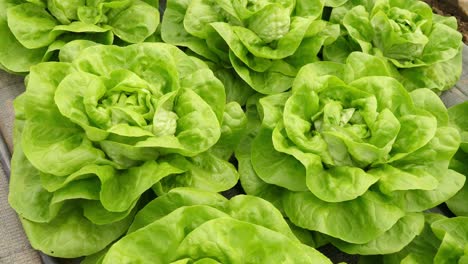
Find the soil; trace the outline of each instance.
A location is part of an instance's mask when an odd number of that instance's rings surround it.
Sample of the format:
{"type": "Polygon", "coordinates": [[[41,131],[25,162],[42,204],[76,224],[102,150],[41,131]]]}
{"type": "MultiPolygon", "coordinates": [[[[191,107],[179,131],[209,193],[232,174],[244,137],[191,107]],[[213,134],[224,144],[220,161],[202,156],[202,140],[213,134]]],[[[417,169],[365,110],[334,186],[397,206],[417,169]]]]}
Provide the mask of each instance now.
{"type": "MultiPolygon", "coordinates": [[[[465,44],[468,44],[468,16],[466,12],[466,6],[465,10],[457,4],[457,1],[453,1],[441,0],[423,0],[431,5],[434,12],[440,15],[449,16],[455,16],[458,21],[458,29],[463,35],[463,40],[465,44]]],[[[465,2],[463,1],[458,1],[459,2],[465,2]]]]}

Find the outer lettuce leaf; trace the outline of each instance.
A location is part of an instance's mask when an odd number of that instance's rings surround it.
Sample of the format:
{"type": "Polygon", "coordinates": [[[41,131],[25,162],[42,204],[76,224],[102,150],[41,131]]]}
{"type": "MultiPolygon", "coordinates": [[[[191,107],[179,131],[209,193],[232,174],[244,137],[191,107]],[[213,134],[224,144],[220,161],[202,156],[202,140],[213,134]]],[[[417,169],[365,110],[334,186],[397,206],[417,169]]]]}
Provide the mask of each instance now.
{"type": "Polygon", "coordinates": [[[0,68],[12,72],[24,72],[28,71],[30,66],[41,62],[43,55],[46,51],[46,48],[36,49],[28,49],[22,46],[14,36],[12,32],[9,29],[7,21],[7,9],[21,3],[21,1],[0,1],[0,35],[2,40],[0,43],[0,68]]]}
{"type": "Polygon", "coordinates": [[[451,124],[460,132],[462,141],[460,147],[460,148],[463,152],[468,153],[468,123],[465,117],[466,113],[468,109],[468,103],[466,102],[459,104],[451,107],[448,111],[451,124]]]}
{"type": "Polygon", "coordinates": [[[226,105],[225,111],[223,117],[223,123],[221,127],[221,135],[219,140],[216,144],[212,149],[213,153],[219,157],[223,159],[227,160],[231,157],[239,143],[243,135],[247,125],[247,118],[243,110],[240,105],[236,102],[231,102],[226,105]]]}
{"type": "Polygon", "coordinates": [[[65,45],[62,55],[66,62],[46,62],[32,67],[27,82],[26,92],[15,101],[16,120],[15,127],[15,151],[13,159],[9,201],[11,205],[22,217],[26,232],[32,242],[33,247],[51,255],[63,257],[75,257],[92,254],[100,251],[126,231],[143,193],[153,187],[164,192],[179,186],[192,186],[215,192],[224,191],[234,186],[239,178],[233,166],[210,151],[223,133],[223,139],[220,143],[232,149],[236,147],[244,122],[242,110],[235,102],[225,107],[226,98],[222,84],[201,60],[187,56],[175,47],[166,44],[148,43],[122,47],[98,45],[94,43],[80,41],[65,45]],[[76,240],[76,243],[65,243],[64,239],[76,240]]]}
{"type": "Polygon", "coordinates": [[[401,81],[409,91],[422,87],[431,89],[438,92],[452,88],[458,81],[462,72],[462,57],[463,43],[460,48],[460,52],[454,57],[452,59],[433,64],[432,66],[411,68],[400,70],[401,76],[401,81]]]}
{"type": "Polygon", "coordinates": [[[238,162],[238,169],[240,177],[240,181],[243,188],[247,194],[256,196],[264,199],[274,204],[276,208],[283,212],[282,207],[282,202],[281,200],[283,192],[283,188],[273,185],[268,184],[261,179],[256,173],[252,166],[251,159],[251,154],[252,142],[258,133],[261,122],[256,106],[260,97],[258,95],[250,97],[246,105],[247,127],[245,132],[238,146],[235,151],[235,156],[238,162]]]}
{"type": "Polygon", "coordinates": [[[269,200],[284,212],[294,225],[333,237],[332,242],[345,251],[369,255],[394,253],[405,247],[421,230],[422,223],[418,213],[442,203],[456,194],[463,186],[465,179],[461,174],[449,169],[449,164],[460,143],[460,132],[449,126],[447,110],[438,96],[428,89],[418,89],[410,93],[396,79],[386,76],[398,76],[394,67],[383,59],[362,53],[352,53],[345,64],[333,62],[316,62],[303,67],[296,78],[291,92],[262,97],[257,104],[258,114],[247,107],[247,116],[252,125],[236,152],[242,184],[246,193],[258,195],[269,200]]]}
{"type": "Polygon", "coordinates": [[[128,43],[140,43],[154,34],[159,24],[159,17],[158,4],[153,1],[149,3],[138,0],[110,1],[92,1],[76,0],[37,2],[39,1],[2,0],[0,4],[0,25],[2,37],[2,48],[0,54],[0,67],[14,73],[28,73],[30,67],[42,61],[47,61],[53,58],[52,53],[66,43],[78,39],[84,39],[112,45],[114,38],[128,43]]]}
{"type": "Polygon", "coordinates": [[[234,70],[225,69],[216,66],[216,64],[212,64],[210,67],[213,71],[216,77],[224,84],[226,92],[226,98],[227,102],[236,102],[243,107],[247,102],[248,98],[254,94],[255,92],[249,85],[242,80],[238,78],[234,70]]]}
{"type": "Polygon", "coordinates": [[[102,249],[110,243],[117,239],[125,232],[132,220],[134,212],[123,219],[110,224],[100,225],[94,223],[81,214],[79,206],[70,204],[62,208],[58,216],[48,223],[38,223],[30,221],[26,219],[20,219],[31,244],[35,248],[49,255],[59,257],[77,257],[92,254],[102,249]],[[86,239],[78,239],[84,235],[82,234],[86,234],[86,239]]]}
{"type": "Polygon", "coordinates": [[[139,211],[135,217],[133,222],[128,231],[129,234],[142,228],[158,220],[174,211],[180,207],[186,206],[203,205],[208,205],[214,208],[221,209],[223,208],[226,202],[226,198],[216,193],[203,191],[192,188],[175,188],[147,204],[143,209],[139,211]]]}
{"type": "MultiPolygon", "coordinates": [[[[194,52],[206,58],[215,62],[219,62],[219,58],[216,53],[215,53],[208,48],[205,40],[192,35],[185,30],[184,23],[180,23],[180,21],[184,21],[184,17],[186,16],[188,8],[192,1],[168,1],[166,5],[166,10],[165,10],[161,26],[161,35],[164,42],[180,46],[187,47],[194,52]]],[[[210,16],[204,19],[208,21],[224,16],[223,12],[218,13],[210,12],[210,16]]],[[[207,34],[215,40],[214,42],[219,42],[217,37],[211,34],[213,33],[205,29],[205,35],[207,34]]],[[[206,11],[209,7],[204,6],[206,11]]],[[[211,1],[209,4],[213,4],[211,1]]]]}
{"type": "Polygon", "coordinates": [[[444,263],[457,262],[457,260],[461,260],[466,257],[466,249],[468,242],[468,217],[454,217],[456,218],[445,219],[435,222],[431,224],[431,228],[434,233],[438,239],[442,240],[442,242],[437,253],[434,258],[434,262],[439,263],[444,263]]]}
{"type": "Polygon", "coordinates": [[[424,214],[424,227],[422,232],[408,245],[397,253],[385,255],[373,256],[361,256],[359,262],[360,264],[373,263],[387,263],[391,264],[396,263],[432,263],[435,255],[440,245],[440,240],[435,236],[430,227],[431,223],[445,218],[444,216],[437,214],[424,214]]]}
{"type": "Polygon", "coordinates": [[[332,240],[333,245],[337,247],[341,250],[349,254],[355,254],[366,255],[376,251],[376,250],[383,254],[387,252],[397,252],[402,250],[404,246],[409,244],[415,237],[421,233],[424,226],[424,216],[420,213],[413,213],[406,215],[402,218],[390,229],[375,239],[365,244],[348,244],[338,240],[332,240]]]}
{"type": "Polygon", "coordinates": [[[202,260],[208,263],[238,263],[245,261],[256,263],[262,263],[281,260],[288,262],[301,263],[331,263],[328,259],[312,248],[300,243],[294,235],[279,211],[266,201],[250,196],[238,196],[229,201],[219,195],[192,189],[175,189],[167,194],[158,198],[149,204],[139,212],[130,233],[112,246],[103,258],[102,263],[122,263],[126,261],[173,263],[190,263],[202,260]],[[165,243],[154,243],[154,237],[161,240],[165,243]],[[147,245],[142,247],[138,245],[147,245]]]}
{"type": "Polygon", "coordinates": [[[333,7],[337,7],[342,5],[346,3],[349,0],[326,0],[325,3],[326,6],[333,7]]]}
{"type": "Polygon", "coordinates": [[[133,206],[128,211],[118,215],[107,215],[106,223],[90,218],[97,213],[102,219],[107,210],[99,210],[100,205],[99,198],[99,184],[94,181],[80,180],[73,185],[69,185],[58,192],[50,193],[41,186],[40,176],[41,172],[32,166],[23,153],[21,135],[24,122],[24,95],[16,100],[15,107],[17,114],[17,119],[15,123],[15,150],[12,161],[13,170],[11,176],[9,200],[10,204],[18,213],[30,242],[33,247],[44,252],[48,255],[62,257],[77,257],[90,254],[99,251],[122,235],[129,226],[135,213],[133,206]],[[78,239],[86,234],[86,240],[78,239]]]}
{"type": "Polygon", "coordinates": [[[425,214],[425,226],[423,232],[418,236],[406,247],[398,253],[388,255],[367,257],[362,257],[360,263],[424,263],[433,263],[437,264],[448,263],[463,263],[466,259],[467,253],[466,249],[468,244],[467,232],[468,228],[468,218],[462,217],[446,218],[445,216],[434,214],[425,214]]]}
{"type": "Polygon", "coordinates": [[[450,168],[464,175],[465,177],[465,184],[461,190],[454,196],[450,199],[445,202],[449,208],[455,215],[460,216],[468,216],[468,207],[466,203],[468,196],[468,185],[466,182],[466,178],[468,174],[468,167],[465,160],[468,160],[468,154],[460,150],[459,150],[452,160],[451,159],[450,168]]]}
{"type": "Polygon", "coordinates": [[[175,159],[172,163],[184,173],[168,178],[162,180],[155,185],[153,189],[159,196],[174,188],[184,186],[192,187],[207,191],[220,192],[230,189],[237,183],[239,176],[234,166],[228,162],[208,152],[206,152],[194,157],[188,158],[179,162],[175,159]]]}
{"type": "Polygon", "coordinates": [[[457,24],[454,17],[444,17],[434,14],[428,4],[417,0],[403,1],[386,0],[382,1],[368,1],[354,0],[334,8],[331,14],[330,21],[341,25],[347,30],[339,40],[329,47],[325,47],[324,55],[326,59],[342,61],[350,51],[359,51],[385,57],[398,68],[401,74],[400,79],[408,90],[412,90],[420,88],[427,88],[439,91],[450,89],[460,79],[461,71],[462,36],[457,30],[457,24]]]}
{"type": "MultiPolygon", "coordinates": [[[[466,114],[468,111],[468,103],[464,101],[464,103],[450,107],[448,111],[451,124],[458,130],[461,135],[462,141],[460,147],[458,151],[451,161],[450,168],[464,175],[466,179],[468,172],[468,166],[466,162],[468,159],[468,123],[466,120],[466,114]]],[[[467,203],[468,195],[468,185],[465,180],[465,184],[461,190],[452,198],[446,202],[448,206],[453,213],[458,216],[468,216],[468,207],[467,203]]]]}
{"type": "MultiPolygon", "coordinates": [[[[402,210],[386,201],[376,193],[368,192],[362,196],[351,201],[339,203],[327,203],[318,199],[308,192],[298,192],[296,193],[288,193],[283,201],[283,204],[286,214],[295,225],[311,230],[315,230],[329,235],[350,243],[359,244],[368,243],[372,240],[380,236],[386,231],[390,229],[405,214],[402,210]],[[344,216],[353,214],[357,215],[351,219],[344,216]],[[385,218],[380,218],[379,215],[389,215],[385,218]]],[[[380,250],[379,248],[372,248],[373,252],[380,250]]]]}

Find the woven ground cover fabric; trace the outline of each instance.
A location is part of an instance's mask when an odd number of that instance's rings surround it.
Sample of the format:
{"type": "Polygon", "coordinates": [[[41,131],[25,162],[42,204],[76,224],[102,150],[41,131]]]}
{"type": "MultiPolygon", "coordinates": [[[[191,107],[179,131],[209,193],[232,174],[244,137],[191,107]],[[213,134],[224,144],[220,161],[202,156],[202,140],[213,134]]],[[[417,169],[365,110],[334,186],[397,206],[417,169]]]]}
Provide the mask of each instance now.
{"type": "Polygon", "coordinates": [[[6,176],[2,169],[0,172],[0,238],[0,263],[11,264],[32,264],[41,263],[40,260],[39,254],[31,248],[20,223],[14,210],[10,208],[7,197],[8,195],[8,184],[6,176]]]}

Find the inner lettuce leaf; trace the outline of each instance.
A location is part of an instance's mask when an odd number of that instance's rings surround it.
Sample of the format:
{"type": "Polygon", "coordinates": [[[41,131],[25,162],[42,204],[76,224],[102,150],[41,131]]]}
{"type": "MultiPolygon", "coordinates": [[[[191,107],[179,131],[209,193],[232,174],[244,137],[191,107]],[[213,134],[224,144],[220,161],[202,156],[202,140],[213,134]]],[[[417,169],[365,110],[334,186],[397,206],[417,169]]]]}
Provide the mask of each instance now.
{"type": "Polygon", "coordinates": [[[363,255],[386,254],[397,252],[411,242],[413,238],[421,232],[423,223],[420,213],[444,202],[456,194],[463,187],[465,176],[449,168],[450,161],[460,146],[460,132],[450,125],[447,110],[438,96],[428,89],[419,89],[409,92],[392,76],[399,76],[386,59],[359,52],[350,53],[346,63],[326,62],[317,62],[303,66],[294,82],[292,91],[273,95],[253,97],[247,105],[247,131],[236,150],[241,182],[247,194],[257,195],[270,201],[287,216],[292,223],[302,228],[328,235],[332,243],[344,252],[363,255]]]}
{"type": "Polygon", "coordinates": [[[151,38],[155,33],[160,20],[157,1],[125,0],[88,1],[82,0],[66,0],[34,1],[12,0],[0,0],[0,36],[2,40],[0,44],[0,68],[13,73],[28,73],[32,65],[53,59],[52,53],[70,41],[80,39],[90,40],[104,44],[111,44],[121,42],[128,44],[139,43],[151,38]]]}
{"type": "Polygon", "coordinates": [[[429,213],[424,215],[425,217],[423,232],[419,235],[407,246],[399,252],[392,254],[377,256],[364,256],[360,258],[359,264],[376,263],[386,263],[390,264],[403,263],[415,263],[419,264],[428,263],[440,264],[445,263],[466,263],[468,255],[468,218],[460,216],[458,217],[450,218],[437,214],[429,213]]]}
{"type": "Polygon", "coordinates": [[[324,60],[343,61],[351,51],[360,51],[386,58],[396,66],[401,74],[399,79],[409,91],[421,88],[429,88],[438,92],[449,89],[454,86],[460,77],[462,66],[462,60],[461,56],[463,47],[462,36],[457,30],[457,22],[455,17],[444,17],[433,13],[431,7],[422,1],[414,0],[403,1],[398,0],[369,1],[365,0],[353,0],[331,10],[330,22],[341,25],[343,31],[338,41],[324,48],[324,60]]]}
{"type": "Polygon", "coordinates": [[[238,180],[238,173],[227,160],[239,140],[245,117],[239,105],[235,103],[226,104],[226,97],[223,85],[206,65],[198,59],[188,56],[174,46],[160,43],[142,43],[123,47],[100,45],[90,45],[80,42],[65,49],[63,56],[71,61],[64,62],[45,62],[32,67],[27,79],[26,92],[15,100],[15,150],[13,155],[9,202],[21,217],[27,234],[32,243],[33,247],[53,256],[72,258],[96,253],[120,236],[129,226],[143,193],[151,189],[163,193],[180,186],[191,186],[214,192],[220,192],[232,188],[238,180]],[[217,143],[225,147],[225,152],[211,150],[217,143]],[[63,239],[76,240],[76,243],[65,243],[63,239]],[[89,241],[81,239],[89,236],[89,241]]]}
{"type": "Polygon", "coordinates": [[[300,243],[279,211],[266,201],[256,197],[245,195],[237,196],[229,200],[218,194],[190,188],[177,188],[155,199],[138,212],[132,225],[126,235],[107,250],[98,255],[85,259],[84,263],[127,263],[127,261],[145,263],[149,262],[168,263],[271,263],[278,261],[288,263],[332,263],[327,258],[313,248],[300,243]]]}
{"type": "Polygon", "coordinates": [[[285,91],[290,88],[299,68],[308,63],[320,60],[318,55],[322,46],[331,44],[339,35],[339,26],[320,20],[325,6],[338,6],[343,4],[347,1],[326,1],[322,0],[306,1],[275,1],[271,0],[251,1],[204,1],[200,0],[192,1],[169,0],[161,26],[161,36],[165,42],[179,46],[186,47],[200,56],[215,63],[218,67],[233,68],[239,77],[254,90],[263,94],[272,94],[285,91]]]}

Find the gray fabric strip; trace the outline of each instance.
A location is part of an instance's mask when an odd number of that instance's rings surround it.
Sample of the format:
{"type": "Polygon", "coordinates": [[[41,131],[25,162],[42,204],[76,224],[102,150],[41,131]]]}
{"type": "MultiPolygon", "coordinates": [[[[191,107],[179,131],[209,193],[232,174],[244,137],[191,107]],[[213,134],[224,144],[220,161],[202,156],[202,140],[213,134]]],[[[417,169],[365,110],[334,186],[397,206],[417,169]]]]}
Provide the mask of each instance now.
{"type": "Polygon", "coordinates": [[[20,222],[15,212],[8,204],[8,184],[6,176],[0,165],[0,239],[0,264],[37,264],[41,263],[38,253],[32,249],[25,235],[20,222]]]}

